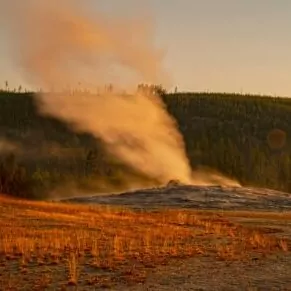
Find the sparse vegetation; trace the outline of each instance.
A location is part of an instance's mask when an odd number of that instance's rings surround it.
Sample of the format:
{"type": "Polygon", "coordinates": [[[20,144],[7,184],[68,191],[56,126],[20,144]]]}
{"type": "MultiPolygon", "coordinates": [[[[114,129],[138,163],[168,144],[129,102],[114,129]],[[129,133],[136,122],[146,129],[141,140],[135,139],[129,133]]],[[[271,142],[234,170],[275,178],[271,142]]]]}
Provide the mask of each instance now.
{"type": "Polygon", "coordinates": [[[65,287],[76,286],[83,288],[90,286],[99,287],[141,283],[145,281],[149,270],[153,270],[160,265],[167,265],[174,259],[185,259],[195,256],[208,256],[218,259],[230,261],[237,260],[246,260],[274,254],[280,255],[289,251],[290,245],[289,240],[265,233],[263,229],[250,229],[210,212],[206,213],[178,210],[142,211],[137,212],[123,208],[115,208],[107,206],[90,206],[15,200],[2,196],[0,201],[0,285],[7,290],[18,290],[19,286],[25,286],[26,290],[39,290],[40,286],[46,286],[47,290],[60,290],[65,287]]]}

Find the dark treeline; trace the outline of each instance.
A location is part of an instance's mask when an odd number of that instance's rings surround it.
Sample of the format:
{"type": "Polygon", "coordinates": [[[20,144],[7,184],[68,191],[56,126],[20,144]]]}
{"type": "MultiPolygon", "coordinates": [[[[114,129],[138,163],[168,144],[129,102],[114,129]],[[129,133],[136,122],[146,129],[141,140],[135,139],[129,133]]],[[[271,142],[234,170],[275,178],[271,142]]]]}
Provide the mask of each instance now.
{"type": "MultiPolygon", "coordinates": [[[[184,137],[188,156],[193,168],[204,166],[217,170],[226,175],[239,180],[242,184],[276,189],[291,192],[291,146],[290,142],[291,130],[291,99],[235,94],[197,93],[181,93],[167,94],[161,89],[160,92],[170,114],[177,120],[177,124],[184,137]]],[[[2,92],[0,94],[0,151],[1,155],[0,180],[0,191],[17,195],[41,198],[42,193],[59,185],[73,182],[81,188],[86,188],[91,191],[101,190],[101,180],[117,187],[123,187],[124,176],[147,183],[148,179],[136,173],[105,152],[102,143],[87,133],[76,133],[66,124],[54,118],[42,116],[37,113],[36,103],[32,93],[2,92]]]]}

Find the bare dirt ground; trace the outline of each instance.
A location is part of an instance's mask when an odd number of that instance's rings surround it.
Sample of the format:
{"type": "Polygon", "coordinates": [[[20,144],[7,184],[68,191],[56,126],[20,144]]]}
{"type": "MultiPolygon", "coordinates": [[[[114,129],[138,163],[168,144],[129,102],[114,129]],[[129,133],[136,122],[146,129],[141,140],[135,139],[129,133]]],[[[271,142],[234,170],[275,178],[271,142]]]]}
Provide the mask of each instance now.
{"type": "Polygon", "coordinates": [[[0,196],[0,290],[130,290],[258,290],[291,290],[291,229],[290,194],[261,189],[241,188],[203,187],[178,185],[167,187],[136,191],[122,194],[80,198],[59,202],[31,202],[12,199],[4,196],[0,196]]]}

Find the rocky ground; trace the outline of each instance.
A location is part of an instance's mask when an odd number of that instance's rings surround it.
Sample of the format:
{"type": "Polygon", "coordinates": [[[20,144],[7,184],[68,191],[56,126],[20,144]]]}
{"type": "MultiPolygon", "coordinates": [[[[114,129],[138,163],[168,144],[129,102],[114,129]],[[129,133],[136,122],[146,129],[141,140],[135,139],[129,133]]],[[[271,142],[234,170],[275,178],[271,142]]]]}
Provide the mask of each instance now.
{"type": "Polygon", "coordinates": [[[176,207],[181,208],[205,209],[234,210],[274,211],[287,211],[291,210],[291,194],[268,189],[245,187],[232,187],[210,186],[178,185],[173,184],[162,187],[136,190],[117,194],[110,194],[81,197],[74,197],[65,201],[80,203],[92,203],[131,206],[137,208],[176,207]]]}

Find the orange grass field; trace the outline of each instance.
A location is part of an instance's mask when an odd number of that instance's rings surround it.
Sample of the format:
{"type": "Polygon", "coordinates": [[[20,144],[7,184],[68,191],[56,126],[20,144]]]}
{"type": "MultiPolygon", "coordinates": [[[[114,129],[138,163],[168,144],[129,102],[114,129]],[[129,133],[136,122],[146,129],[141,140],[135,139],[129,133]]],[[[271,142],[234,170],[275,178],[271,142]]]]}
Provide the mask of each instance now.
{"type": "MultiPolygon", "coordinates": [[[[145,283],[148,272],[154,272],[156,266],[169,264],[173,260],[186,259],[195,256],[208,256],[218,260],[248,260],[272,254],[280,255],[288,251],[289,243],[287,239],[276,237],[259,228],[253,229],[233,222],[227,217],[227,213],[223,214],[207,211],[172,210],[146,211],[136,211],[119,207],[82,205],[63,203],[22,201],[0,196],[0,290],[91,290],[145,283]]],[[[228,217],[235,216],[233,211],[228,217]]],[[[252,216],[249,212],[244,216],[252,216]]],[[[262,213],[257,217],[265,217],[262,213]]],[[[281,216],[273,214],[275,218],[281,216]]],[[[285,219],[291,219],[290,215],[285,219]]]]}

